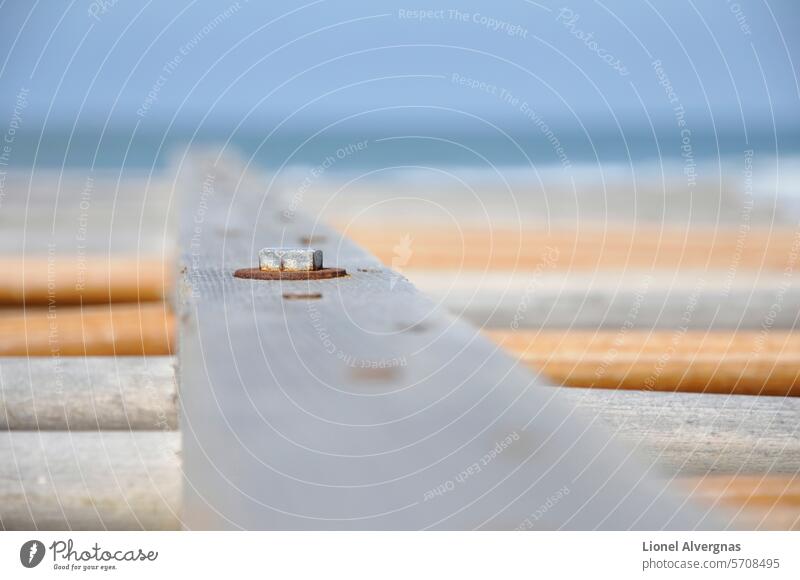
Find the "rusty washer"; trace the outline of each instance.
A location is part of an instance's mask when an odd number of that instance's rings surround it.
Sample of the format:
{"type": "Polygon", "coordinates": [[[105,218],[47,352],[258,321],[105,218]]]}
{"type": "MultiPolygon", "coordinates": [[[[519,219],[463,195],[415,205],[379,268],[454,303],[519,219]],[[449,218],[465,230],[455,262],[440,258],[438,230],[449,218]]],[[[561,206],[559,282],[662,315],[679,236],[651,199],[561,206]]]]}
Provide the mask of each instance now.
{"type": "Polygon", "coordinates": [[[328,279],[346,276],[347,274],[346,270],[342,268],[323,268],[318,270],[298,271],[280,271],[262,270],[259,268],[243,268],[235,271],[234,276],[238,278],[248,279],[271,280],[313,280],[328,279]]]}

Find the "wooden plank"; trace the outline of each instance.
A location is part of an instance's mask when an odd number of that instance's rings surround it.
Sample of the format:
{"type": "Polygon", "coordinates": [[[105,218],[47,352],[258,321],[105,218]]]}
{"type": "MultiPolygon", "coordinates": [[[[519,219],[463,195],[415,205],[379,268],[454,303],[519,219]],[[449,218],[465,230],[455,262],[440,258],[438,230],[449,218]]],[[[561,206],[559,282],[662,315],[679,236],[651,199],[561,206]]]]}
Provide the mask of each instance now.
{"type": "Polygon", "coordinates": [[[0,430],[68,430],[73,432],[83,430],[171,430],[177,428],[176,388],[174,362],[171,357],[76,357],[56,358],[42,357],[38,358],[0,358],[0,430]]]}
{"type": "MultiPolygon", "coordinates": [[[[46,432],[8,432],[0,434],[0,529],[13,530],[177,529],[181,526],[181,493],[180,438],[177,432],[140,432],[135,433],[113,432],[90,433],[46,432]]],[[[800,486],[798,477],[787,475],[711,475],[703,477],[681,477],[675,482],[707,510],[727,509],[733,525],[742,529],[796,529],[800,512],[800,486]]],[[[523,520],[519,527],[528,528],[523,520]]]]}
{"type": "Polygon", "coordinates": [[[708,506],[708,509],[725,509],[730,515],[732,528],[751,530],[800,530],[800,475],[778,476],[762,475],[745,476],[741,475],[711,475],[699,478],[679,479],[678,483],[697,501],[708,506]]]}
{"type": "Polygon", "coordinates": [[[676,330],[655,332],[634,330],[610,331],[511,331],[489,330],[486,335],[533,368],[538,369],[556,383],[570,386],[734,394],[800,396],[800,334],[782,331],[767,331],[709,332],[676,330]]]}
{"type": "MultiPolygon", "coordinates": [[[[731,396],[722,398],[712,395],[605,390],[573,388],[561,391],[560,395],[587,416],[589,421],[602,423],[619,438],[638,448],[649,461],[656,461],[683,474],[717,472],[740,473],[789,473],[800,471],[800,441],[797,436],[797,418],[800,414],[800,400],[792,398],[731,396]]],[[[176,427],[177,408],[173,359],[169,357],[117,358],[96,357],[87,359],[0,359],[0,428],[53,430],[64,429],[172,429],[176,427]]]]}
{"type": "Polygon", "coordinates": [[[34,207],[45,203],[50,206],[67,207],[83,204],[88,211],[100,206],[113,204],[120,205],[146,202],[147,206],[156,205],[165,205],[170,192],[170,184],[154,175],[151,169],[120,168],[62,167],[52,168],[40,166],[30,167],[19,166],[10,169],[7,174],[5,184],[6,198],[3,202],[8,206],[19,206],[30,205],[34,207]]]}
{"type": "Polygon", "coordinates": [[[174,226],[168,214],[169,205],[163,201],[153,204],[131,199],[104,202],[92,201],[84,202],[55,197],[51,191],[51,199],[29,204],[4,204],[0,216],[0,245],[4,256],[18,258],[22,256],[33,259],[54,255],[63,261],[95,256],[101,258],[124,256],[161,258],[171,256],[175,245],[174,226]]]}
{"type": "Polygon", "coordinates": [[[273,204],[272,196],[248,196],[225,189],[203,190],[204,177],[188,167],[181,187],[196,194],[186,202],[184,309],[181,343],[181,426],[184,437],[186,522],[189,528],[307,529],[516,528],[544,505],[552,494],[568,485],[569,497],[548,509],[535,527],[576,529],[679,528],[719,525],[697,517],[693,508],[647,475],[653,466],[587,427],[561,399],[542,392],[531,375],[470,328],[443,313],[405,281],[336,233],[273,204]],[[235,268],[254,266],[259,246],[295,246],[312,235],[328,264],[347,268],[350,277],[310,282],[241,281],[230,276],[235,268]],[[285,300],[283,294],[309,296],[308,300],[285,300]]]}
{"type": "Polygon", "coordinates": [[[174,320],[166,303],[154,303],[138,304],[94,305],[85,307],[29,308],[22,310],[0,310],[0,356],[95,356],[106,355],[129,356],[162,355],[171,354],[174,329],[174,320]]]}
{"type": "Polygon", "coordinates": [[[535,268],[515,271],[493,270],[487,272],[418,270],[403,268],[403,273],[424,292],[445,305],[452,312],[479,327],[535,329],[600,329],[617,331],[621,328],[638,329],[672,329],[683,327],[694,330],[754,328],[791,329],[797,327],[800,308],[800,292],[783,273],[731,271],[682,271],[675,273],[630,270],[585,272],[553,270],[544,256],[535,268]]]}
{"type": "Polygon", "coordinates": [[[617,437],[627,442],[642,452],[649,458],[684,476],[692,474],[703,475],[714,473],[775,475],[800,473],[800,424],[800,399],[763,396],[755,397],[736,395],[727,396],[698,394],[575,388],[554,388],[593,422],[601,423],[617,437]]]}
{"type": "Polygon", "coordinates": [[[404,267],[416,269],[485,270],[531,270],[548,255],[552,269],[565,270],[630,269],[728,269],[782,272],[786,267],[796,263],[800,249],[800,235],[792,228],[752,228],[744,234],[735,227],[692,229],[671,225],[654,228],[652,224],[644,224],[637,227],[619,225],[586,225],[573,229],[542,228],[538,229],[466,228],[445,223],[436,226],[392,223],[373,226],[341,224],[343,233],[372,252],[385,264],[390,266],[401,258],[404,267]]]}
{"type": "Polygon", "coordinates": [[[5,175],[3,204],[0,210],[0,265],[5,273],[0,282],[0,304],[20,304],[24,295],[28,304],[48,304],[53,298],[60,304],[81,304],[115,301],[163,300],[171,291],[174,258],[175,232],[169,181],[146,172],[93,170],[86,168],[54,171],[38,167],[33,170],[17,168],[5,175]]]}
{"type": "Polygon", "coordinates": [[[96,303],[162,301],[172,292],[174,266],[171,262],[155,259],[141,259],[134,257],[116,256],[96,257],[84,256],[83,258],[69,257],[50,260],[46,257],[38,258],[0,258],[0,267],[4,274],[0,282],[0,305],[41,305],[92,304],[96,303]]]}
{"type": "Polygon", "coordinates": [[[303,208],[331,224],[403,223],[436,225],[456,223],[463,227],[514,227],[536,225],[583,226],[590,223],[609,224],[650,224],[656,232],[665,224],[689,225],[693,227],[794,226],[797,217],[788,165],[772,160],[755,160],[752,178],[744,179],[744,160],[730,160],[701,172],[695,187],[687,188],[681,167],[665,165],[658,161],[625,165],[600,164],[575,166],[566,174],[561,167],[496,167],[452,166],[445,172],[436,169],[415,167],[385,168],[378,172],[329,171],[312,176],[308,167],[287,167],[281,171],[279,184],[288,198],[302,201],[303,208]]]}
{"type": "MultiPolygon", "coordinates": [[[[146,227],[135,223],[117,223],[127,219],[138,221],[139,216],[135,214],[124,217],[116,217],[112,222],[93,227],[91,235],[84,240],[82,231],[74,226],[52,232],[48,229],[45,234],[39,229],[52,227],[52,223],[34,223],[19,229],[0,229],[0,245],[4,259],[24,257],[33,260],[39,260],[49,254],[57,256],[58,261],[74,261],[100,259],[121,256],[144,257],[145,259],[174,258],[173,251],[175,245],[170,224],[162,224],[161,228],[146,227]]],[[[126,211],[123,207],[118,209],[120,216],[124,216],[126,211]]],[[[159,220],[158,216],[153,217],[147,216],[143,220],[159,220]]],[[[54,226],[61,227],[61,223],[54,226]]]]}
{"type": "Polygon", "coordinates": [[[0,431],[0,530],[162,530],[179,529],[180,523],[181,473],[179,460],[180,446],[180,433],[168,431],[58,432],[0,431]]]}

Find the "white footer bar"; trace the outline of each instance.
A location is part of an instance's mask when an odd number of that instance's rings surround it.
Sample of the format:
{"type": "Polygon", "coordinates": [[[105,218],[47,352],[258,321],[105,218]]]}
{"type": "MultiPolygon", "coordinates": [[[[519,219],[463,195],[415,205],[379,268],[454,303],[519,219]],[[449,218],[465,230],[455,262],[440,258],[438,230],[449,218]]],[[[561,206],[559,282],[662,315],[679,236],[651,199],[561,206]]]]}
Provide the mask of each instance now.
{"type": "Polygon", "coordinates": [[[517,578],[587,577],[639,578],[643,577],[754,578],[800,578],[799,534],[786,532],[312,532],[33,532],[5,532],[0,534],[0,578],[167,578],[172,580],[198,573],[224,574],[223,578],[261,577],[286,579],[301,578],[383,579],[414,580],[422,578],[494,579],[517,578]]]}

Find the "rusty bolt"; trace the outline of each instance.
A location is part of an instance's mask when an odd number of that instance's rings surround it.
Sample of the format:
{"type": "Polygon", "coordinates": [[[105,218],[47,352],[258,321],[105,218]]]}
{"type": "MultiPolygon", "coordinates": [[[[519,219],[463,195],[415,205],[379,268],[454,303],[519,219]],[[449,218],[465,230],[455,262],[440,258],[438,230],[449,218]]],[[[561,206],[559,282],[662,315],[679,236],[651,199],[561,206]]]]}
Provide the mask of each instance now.
{"type": "Polygon", "coordinates": [[[323,267],[323,260],[322,251],[309,248],[265,248],[259,251],[259,267],[239,269],[234,272],[234,276],[238,278],[269,280],[319,280],[346,276],[347,272],[342,268],[323,267]]]}
{"type": "Polygon", "coordinates": [[[259,251],[259,266],[261,270],[268,271],[304,272],[322,269],[322,251],[320,250],[297,248],[264,248],[259,251]]]}

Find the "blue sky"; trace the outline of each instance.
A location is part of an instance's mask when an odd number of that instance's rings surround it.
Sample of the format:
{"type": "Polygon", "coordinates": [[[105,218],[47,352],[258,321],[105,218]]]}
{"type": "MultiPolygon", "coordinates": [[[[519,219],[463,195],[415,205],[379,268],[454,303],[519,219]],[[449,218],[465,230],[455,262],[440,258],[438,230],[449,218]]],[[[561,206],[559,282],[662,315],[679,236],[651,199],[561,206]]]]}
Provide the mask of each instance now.
{"type": "Polygon", "coordinates": [[[0,6],[0,128],[15,132],[10,164],[146,166],[159,161],[174,145],[190,139],[227,140],[272,166],[281,162],[314,163],[342,144],[369,138],[375,143],[357,162],[371,166],[399,163],[471,164],[483,156],[504,164],[596,161],[681,157],[689,141],[693,158],[739,155],[752,148],[770,155],[800,152],[800,89],[797,66],[800,61],[800,3],[791,0],[529,1],[435,3],[316,1],[135,2],[131,0],[78,0],[58,3],[11,0],[0,6]]]}
{"type": "Polygon", "coordinates": [[[793,1],[555,2],[461,2],[454,4],[325,1],[308,4],[284,2],[118,2],[5,2],[0,10],[0,54],[4,55],[0,87],[5,116],[9,116],[19,89],[28,89],[28,123],[69,124],[141,123],[156,126],[172,121],[197,125],[205,116],[208,123],[285,119],[314,123],[356,114],[362,122],[406,123],[404,115],[364,112],[397,106],[429,108],[421,118],[456,124],[465,113],[491,120],[518,116],[522,100],[552,123],[615,123],[616,119],[670,121],[674,112],[653,63],[659,59],[678,102],[698,119],[732,122],[739,120],[797,122],[800,105],[797,76],[800,9],[793,1]]]}

